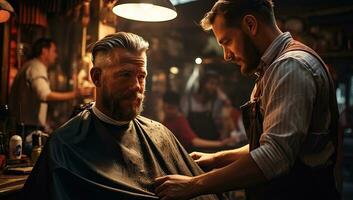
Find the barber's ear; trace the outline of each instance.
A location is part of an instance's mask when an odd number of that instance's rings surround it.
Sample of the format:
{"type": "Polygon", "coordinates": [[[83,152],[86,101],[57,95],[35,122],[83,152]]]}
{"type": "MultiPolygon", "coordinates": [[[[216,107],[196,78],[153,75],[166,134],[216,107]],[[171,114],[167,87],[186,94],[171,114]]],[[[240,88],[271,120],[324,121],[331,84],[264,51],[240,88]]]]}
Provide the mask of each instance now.
{"type": "Polygon", "coordinates": [[[258,22],[254,15],[245,15],[242,20],[242,24],[244,31],[251,35],[252,36],[256,35],[258,27],[258,22]]]}
{"type": "Polygon", "coordinates": [[[102,79],[101,74],[102,76],[102,71],[101,69],[97,67],[93,67],[90,71],[90,75],[92,80],[96,87],[100,87],[102,83],[102,79]]]}

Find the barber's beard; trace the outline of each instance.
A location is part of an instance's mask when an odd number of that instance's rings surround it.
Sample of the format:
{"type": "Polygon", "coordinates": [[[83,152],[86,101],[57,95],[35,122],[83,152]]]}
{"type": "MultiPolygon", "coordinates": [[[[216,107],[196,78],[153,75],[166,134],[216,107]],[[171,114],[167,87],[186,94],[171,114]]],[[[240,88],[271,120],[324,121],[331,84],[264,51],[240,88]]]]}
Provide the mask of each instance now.
{"type": "Polygon", "coordinates": [[[109,110],[112,116],[109,116],[116,120],[123,121],[128,121],[132,120],[143,111],[143,107],[144,95],[145,94],[128,91],[121,94],[110,94],[107,89],[108,88],[104,88],[103,92],[102,101],[103,105],[109,110]]]}
{"type": "Polygon", "coordinates": [[[242,33],[244,34],[244,56],[245,66],[241,68],[241,73],[244,75],[253,75],[256,70],[259,64],[261,59],[261,55],[260,53],[253,42],[246,33],[242,33]]]}

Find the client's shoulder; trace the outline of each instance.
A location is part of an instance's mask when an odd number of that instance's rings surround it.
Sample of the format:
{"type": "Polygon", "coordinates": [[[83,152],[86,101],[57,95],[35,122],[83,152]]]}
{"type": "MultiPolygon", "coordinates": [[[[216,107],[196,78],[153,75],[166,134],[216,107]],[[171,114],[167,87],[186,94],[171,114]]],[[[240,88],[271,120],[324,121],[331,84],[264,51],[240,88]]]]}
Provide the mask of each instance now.
{"type": "Polygon", "coordinates": [[[54,131],[51,137],[55,140],[60,139],[60,140],[71,141],[79,135],[88,131],[89,129],[92,116],[91,112],[87,109],[88,110],[84,110],[69,120],[54,131]]]}
{"type": "Polygon", "coordinates": [[[145,126],[151,128],[159,128],[163,127],[164,129],[164,125],[159,122],[143,116],[139,115],[133,120],[136,122],[142,125],[143,126],[145,126]]]}
{"type": "Polygon", "coordinates": [[[174,136],[168,128],[161,123],[157,121],[138,115],[133,121],[135,126],[137,127],[153,141],[157,144],[161,145],[163,144],[168,145],[172,144],[171,140],[172,142],[174,140],[174,136]]]}
{"type": "Polygon", "coordinates": [[[169,136],[170,132],[169,129],[161,123],[159,122],[146,117],[139,115],[134,119],[134,123],[137,124],[148,132],[159,133],[164,134],[168,134],[169,136]]]}

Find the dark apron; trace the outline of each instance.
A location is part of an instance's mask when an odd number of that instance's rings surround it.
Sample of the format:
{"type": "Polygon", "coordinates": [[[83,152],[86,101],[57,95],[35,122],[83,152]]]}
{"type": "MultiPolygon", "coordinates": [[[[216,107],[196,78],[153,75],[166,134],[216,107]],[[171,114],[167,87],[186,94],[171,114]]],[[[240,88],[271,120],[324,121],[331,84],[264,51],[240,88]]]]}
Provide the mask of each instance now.
{"type": "Polygon", "coordinates": [[[211,106],[211,111],[197,112],[192,111],[192,108],[190,96],[189,101],[189,106],[188,119],[190,126],[195,133],[201,138],[211,140],[217,140],[219,139],[219,135],[217,131],[217,127],[212,115],[212,112],[213,106],[211,106]]]}
{"type": "MultiPolygon", "coordinates": [[[[272,180],[246,189],[247,200],[276,200],[321,199],[334,200],[340,198],[335,185],[334,170],[334,163],[336,155],[335,153],[332,157],[332,164],[313,168],[304,164],[298,159],[296,160],[289,173],[276,178],[272,180]]],[[[263,116],[260,107],[260,103],[261,89],[257,88],[254,97],[254,101],[246,103],[242,108],[243,120],[249,143],[250,152],[260,146],[259,141],[263,131],[263,116]]],[[[322,64],[330,80],[330,109],[332,117],[330,125],[330,132],[331,138],[335,146],[337,147],[337,131],[338,111],[333,82],[324,63],[314,51],[302,44],[293,40],[287,46],[284,51],[279,54],[282,55],[289,51],[299,50],[307,52],[316,57],[322,64]]]]}

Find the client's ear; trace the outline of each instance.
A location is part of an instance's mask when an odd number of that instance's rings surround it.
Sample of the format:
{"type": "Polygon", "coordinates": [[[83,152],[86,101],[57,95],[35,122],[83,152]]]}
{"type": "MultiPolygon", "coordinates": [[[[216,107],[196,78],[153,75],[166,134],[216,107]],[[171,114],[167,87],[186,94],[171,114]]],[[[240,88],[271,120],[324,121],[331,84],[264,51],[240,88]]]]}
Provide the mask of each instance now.
{"type": "Polygon", "coordinates": [[[93,67],[90,71],[90,75],[93,82],[96,87],[100,87],[102,83],[102,79],[101,77],[102,71],[101,69],[97,67],[93,67]]]}

